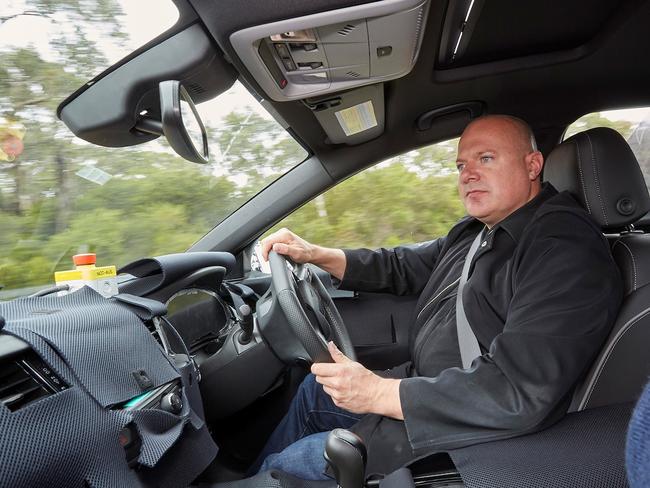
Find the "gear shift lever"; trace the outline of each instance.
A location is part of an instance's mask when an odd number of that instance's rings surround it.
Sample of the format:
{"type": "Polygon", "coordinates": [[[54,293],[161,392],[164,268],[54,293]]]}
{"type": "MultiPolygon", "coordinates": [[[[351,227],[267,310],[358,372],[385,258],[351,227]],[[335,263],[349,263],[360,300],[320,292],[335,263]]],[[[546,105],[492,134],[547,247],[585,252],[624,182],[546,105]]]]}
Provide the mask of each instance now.
{"type": "Polygon", "coordinates": [[[362,488],[364,484],[367,455],[366,448],[362,440],[356,434],[344,429],[334,429],[328,436],[325,448],[324,457],[331,467],[334,473],[337,483],[340,488],[362,488]]]}
{"type": "Polygon", "coordinates": [[[243,345],[247,344],[251,341],[254,328],[253,318],[252,313],[250,306],[246,304],[242,304],[238,309],[241,319],[240,324],[242,332],[239,336],[239,342],[243,345]]]}

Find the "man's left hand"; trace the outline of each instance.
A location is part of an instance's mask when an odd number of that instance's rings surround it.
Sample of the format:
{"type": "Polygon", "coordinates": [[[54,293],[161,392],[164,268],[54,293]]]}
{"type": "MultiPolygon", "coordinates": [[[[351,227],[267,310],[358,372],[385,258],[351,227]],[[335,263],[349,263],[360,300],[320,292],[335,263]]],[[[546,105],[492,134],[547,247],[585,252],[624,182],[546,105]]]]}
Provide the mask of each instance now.
{"type": "Polygon", "coordinates": [[[337,406],[351,412],[359,414],[374,413],[402,420],[403,416],[399,394],[399,386],[400,380],[383,378],[375,374],[359,363],[351,360],[340,351],[333,342],[329,342],[328,349],[335,363],[316,363],[312,365],[311,371],[316,377],[316,381],[323,385],[324,390],[332,399],[337,406]]]}

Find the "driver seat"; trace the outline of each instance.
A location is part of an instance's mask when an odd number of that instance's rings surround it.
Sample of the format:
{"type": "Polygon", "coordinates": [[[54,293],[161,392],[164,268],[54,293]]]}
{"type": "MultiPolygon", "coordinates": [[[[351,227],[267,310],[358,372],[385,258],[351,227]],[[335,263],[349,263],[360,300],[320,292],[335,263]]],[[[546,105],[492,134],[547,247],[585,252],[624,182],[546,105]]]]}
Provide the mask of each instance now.
{"type": "Polygon", "coordinates": [[[650,373],[650,356],[647,351],[650,340],[650,236],[634,229],[633,225],[650,210],[650,199],[640,167],[627,142],[616,131],[606,128],[596,128],[575,135],[556,147],[548,156],[544,171],[544,180],[550,182],[559,191],[569,191],[599,225],[605,234],[624,282],[624,298],[614,325],[602,348],[575,389],[566,417],[547,429],[533,434],[461,448],[448,453],[467,486],[499,486],[505,488],[559,486],[591,487],[595,486],[626,487],[624,458],[626,429],[631,413],[631,405],[638,399],[650,373]]]}
{"type": "Polygon", "coordinates": [[[566,140],[551,152],[545,165],[544,179],[553,184],[558,191],[568,190],[583,206],[601,227],[609,242],[614,259],[620,270],[624,284],[624,299],[614,326],[600,353],[575,391],[569,411],[579,411],[619,403],[636,402],[650,374],[650,356],[647,351],[650,343],[650,260],[650,235],[635,229],[634,224],[650,210],[650,197],[636,157],[623,137],[611,128],[595,128],[577,134],[566,140]]]}

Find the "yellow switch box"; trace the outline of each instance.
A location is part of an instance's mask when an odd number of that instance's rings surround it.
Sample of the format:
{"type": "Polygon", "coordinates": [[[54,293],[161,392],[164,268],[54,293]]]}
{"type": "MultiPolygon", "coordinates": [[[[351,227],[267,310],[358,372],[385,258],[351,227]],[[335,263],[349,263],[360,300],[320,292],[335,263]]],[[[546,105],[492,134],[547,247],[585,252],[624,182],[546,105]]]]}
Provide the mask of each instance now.
{"type": "Polygon", "coordinates": [[[106,297],[110,297],[118,293],[116,266],[105,266],[99,267],[95,266],[96,258],[94,254],[74,255],[73,260],[77,266],[75,270],[70,270],[55,272],[55,281],[57,285],[68,285],[69,289],[58,293],[61,295],[72,292],[84,286],[89,286],[99,293],[106,297]]]}

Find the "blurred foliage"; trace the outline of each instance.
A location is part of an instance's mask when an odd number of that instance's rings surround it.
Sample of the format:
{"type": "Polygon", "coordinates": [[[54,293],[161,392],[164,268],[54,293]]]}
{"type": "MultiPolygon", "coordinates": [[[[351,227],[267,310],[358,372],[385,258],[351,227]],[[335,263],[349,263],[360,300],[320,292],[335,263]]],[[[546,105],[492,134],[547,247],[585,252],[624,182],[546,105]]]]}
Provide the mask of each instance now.
{"type": "Polygon", "coordinates": [[[617,131],[627,140],[630,136],[634,128],[633,124],[624,120],[611,120],[605,117],[600,113],[591,113],[580,118],[568,127],[564,137],[566,139],[577,133],[596,127],[609,127],[617,131]]]}
{"type": "Polygon", "coordinates": [[[465,213],[457,193],[456,182],[455,156],[457,141],[455,140],[419,149],[391,159],[352,177],[310,202],[275,226],[269,233],[286,226],[310,241],[326,246],[347,247],[389,247],[404,243],[426,241],[445,234],[452,225],[465,213]]]}
{"type": "MultiPolygon", "coordinates": [[[[56,106],[69,94],[104,67],[106,60],[87,29],[97,29],[117,39],[126,37],[119,24],[120,5],[113,0],[101,0],[90,10],[84,0],[31,0],[26,6],[70,27],[49,39],[52,53],[45,61],[34,47],[0,49],[0,144],[5,134],[22,136],[24,151],[16,157],[0,159],[0,283],[7,290],[51,283],[54,271],[71,268],[71,255],[81,252],[97,252],[99,265],[122,265],[140,257],[182,251],[275,178],[303,160],[306,152],[277,124],[248,111],[236,111],[228,115],[219,126],[209,128],[214,163],[202,166],[179,159],[164,143],[156,141],[132,148],[109,149],[90,145],[76,139],[55,115],[56,106]],[[104,179],[92,178],[93,171],[104,179]]],[[[455,140],[410,151],[352,177],[302,207],[274,228],[285,225],[309,240],[325,245],[344,247],[379,247],[428,240],[444,234],[465,213],[456,193],[455,140]]],[[[615,127],[628,137],[633,127],[628,123],[608,121],[597,114],[581,119],[578,130],[604,125],[615,127]]]]}
{"type": "Polygon", "coordinates": [[[46,18],[59,27],[49,41],[47,61],[36,47],[0,47],[0,149],[9,138],[22,140],[25,150],[15,157],[3,153],[0,161],[0,285],[7,290],[51,283],[54,271],[72,268],[71,255],[81,252],[97,252],[99,265],[113,264],[122,265],[141,257],[183,251],[268,183],[303,160],[306,153],[275,121],[262,118],[249,109],[229,114],[218,127],[208,127],[214,163],[202,166],[184,161],[159,140],[135,147],[114,149],[94,146],[77,139],[55,115],[58,104],[90,78],[106,67],[106,60],[97,44],[98,35],[88,35],[88,31],[98,31],[118,41],[128,35],[120,30],[119,19],[121,9],[115,0],[100,0],[92,9],[82,0],[29,0],[24,8],[46,18]]]}

